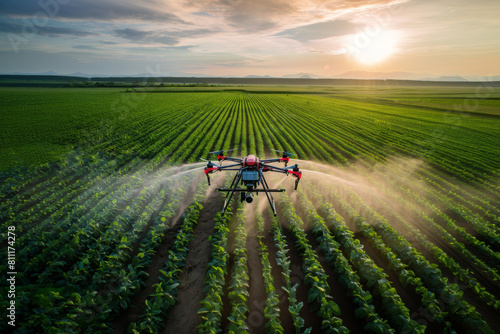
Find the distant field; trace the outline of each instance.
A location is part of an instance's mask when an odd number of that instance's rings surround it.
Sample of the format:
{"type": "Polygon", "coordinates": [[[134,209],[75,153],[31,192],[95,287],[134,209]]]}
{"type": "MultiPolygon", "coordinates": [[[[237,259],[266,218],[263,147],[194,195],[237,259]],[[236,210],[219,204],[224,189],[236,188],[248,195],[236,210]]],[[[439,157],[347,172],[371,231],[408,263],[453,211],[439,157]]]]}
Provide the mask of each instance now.
{"type": "MultiPolygon", "coordinates": [[[[165,333],[170,332],[301,333],[310,328],[313,333],[496,333],[500,328],[500,92],[477,87],[247,86],[227,87],[71,88],[0,88],[0,115],[2,120],[0,166],[1,272],[16,271],[16,329],[7,324],[8,318],[0,318],[0,332],[37,333],[165,333]],[[291,177],[270,178],[271,186],[284,188],[288,191],[276,197],[278,216],[272,218],[264,195],[247,205],[234,201],[229,214],[221,215],[222,195],[207,185],[199,158],[215,159],[208,151],[236,148],[232,156],[255,154],[260,157],[277,157],[270,149],[291,151],[304,174],[297,191],[293,190],[291,177]],[[5,232],[15,233],[15,243],[5,232]],[[8,263],[5,254],[16,261],[8,263]]],[[[217,186],[228,185],[231,179],[217,172],[212,181],[217,186]]],[[[9,286],[0,286],[0,296],[7,296],[9,286]]],[[[0,309],[8,309],[7,298],[1,298],[0,309]]]]}
{"type": "MultiPolygon", "coordinates": [[[[173,112],[189,113],[191,120],[228,106],[256,112],[256,117],[281,120],[299,131],[295,138],[301,138],[302,127],[325,151],[310,150],[311,144],[306,141],[298,143],[299,157],[341,162],[358,158],[377,160],[393,154],[429,155],[428,159],[439,164],[438,159],[444,159],[462,169],[473,171],[485,164],[484,171],[498,168],[498,142],[500,111],[500,92],[485,88],[393,87],[368,87],[247,86],[243,87],[175,88],[151,88],[145,94],[141,90],[125,93],[124,89],[102,88],[88,89],[0,88],[1,117],[5,125],[1,133],[0,170],[14,166],[18,162],[25,164],[35,164],[53,161],[75,146],[92,146],[97,150],[111,151],[115,154],[135,154],[144,157],[144,148],[149,142],[144,140],[144,132],[151,133],[156,137],[168,137],[169,133],[153,130],[154,123],[169,124],[161,130],[176,129],[176,122],[184,122],[186,118],[169,118],[173,112]],[[324,125],[327,137],[315,132],[314,128],[320,124],[324,125]],[[455,155],[454,148],[468,150],[469,157],[455,155]],[[293,124],[305,112],[304,121],[293,124]],[[492,154],[485,159],[482,150],[492,154]],[[435,145],[443,140],[448,145],[435,145]],[[168,94],[150,94],[168,91],[168,94]],[[477,162],[478,166],[470,167],[477,162]]],[[[293,145],[284,137],[269,145],[280,147],[293,145]]],[[[288,129],[276,126],[272,131],[274,136],[284,136],[288,129]]],[[[196,131],[209,132],[211,127],[203,127],[196,131]]],[[[241,122],[251,124],[249,118],[243,118],[241,122]]],[[[185,160],[199,158],[186,155],[185,160]]],[[[170,152],[177,159],[178,154],[170,152]]]]}
{"type": "Polygon", "coordinates": [[[1,169],[5,169],[14,165],[18,162],[24,165],[46,163],[65,155],[73,146],[84,140],[84,130],[98,127],[100,122],[107,117],[113,117],[110,106],[113,100],[119,94],[117,90],[100,90],[33,88],[0,88],[0,110],[3,127],[0,136],[2,144],[0,151],[1,169]]]}

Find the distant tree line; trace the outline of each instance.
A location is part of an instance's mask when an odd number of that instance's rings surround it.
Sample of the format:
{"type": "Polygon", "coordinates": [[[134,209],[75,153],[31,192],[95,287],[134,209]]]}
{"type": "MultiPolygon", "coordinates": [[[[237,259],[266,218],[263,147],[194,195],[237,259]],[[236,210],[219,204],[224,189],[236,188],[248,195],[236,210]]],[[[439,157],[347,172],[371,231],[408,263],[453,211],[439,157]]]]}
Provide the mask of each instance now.
{"type": "Polygon", "coordinates": [[[464,87],[477,87],[479,83],[484,86],[493,87],[500,87],[500,81],[486,82],[453,82],[431,81],[403,80],[386,80],[338,79],[287,78],[250,78],[198,77],[151,77],[147,78],[129,77],[93,77],[89,78],[83,77],[59,76],[37,75],[0,75],[0,86],[45,86],[50,87],[54,86],[63,87],[156,87],[172,86],[191,87],[207,86],[230,85],[323,85],[386,86],[441,86],[464,87]]]}

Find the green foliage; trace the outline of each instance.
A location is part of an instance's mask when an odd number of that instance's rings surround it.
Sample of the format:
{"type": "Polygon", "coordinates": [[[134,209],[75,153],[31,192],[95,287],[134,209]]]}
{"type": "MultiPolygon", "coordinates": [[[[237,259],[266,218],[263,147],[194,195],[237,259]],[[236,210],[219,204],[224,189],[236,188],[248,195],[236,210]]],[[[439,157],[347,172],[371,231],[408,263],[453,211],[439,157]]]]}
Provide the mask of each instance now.
{"type": "Polygon", "coordinates": [[[231,211],[229,207],[224,215],[219,212],[215,219],[214,233],[211,237],[211,253],[209,263],[208,263],[203,292],[206,294],[204,299],[201,302],[201,307],[198,312],[202,322],[198,325],[199,333],[217,333],[221,331],[220,325],[221,321],[223,304],[222,303],[223,287],[225,283],[225,276],[227,273],[227,262],[229,256],[225,248],[227,243],[227,238],[229,231],[227,225],[231,215],[231,211]]]}
{"type": "Polygon", "coordinates": [[[259,236],[258,234],[259,242],[259,252],[261,259],[263,276],[267,295],[266,304],[264,310],[264,314],[267,319],[265,327],[267,332],[272,333],[279,333],[283,334],[284,330],[279,319],[280,311],[279,306],[279,299],[274,286],[274,279],[271,270],[271,264],[269,261],[267,248],[264,243],[264,223],[262,215],[257,212],[257,221],[259,236]]]}
{"type": "MultiPolygon", "coordinates": [[[[338,275],[339,282],[356,306],[355,314],[368,333],[421,332],[424,327],[414,321],[387,274],[368,257],[363,247],[369,243],[403,286],[418,295],[417,303],[446,331],[460,329],[489,332],[488,325],[467,301],[470,292],[492,310],[500,310],[500,299],[485,281],[499,285],[500,220],[498,178],[500,174],[498,96],[477,99],[478,110],[467,111],[453,106],[475,92],[464,90],[431,90],[427,88],[362,90],[342,87],[307,88],[292,88],[254,87],[233,91],[151,87],[124,92],[122,88],[102,89],[0,89],[2,125],[0,156],[0,219],[5,232],[8,226],[16,226],[16,299],[20,316],[20,332],[109,332],[114,318],[131,307],[133,297],[145,284],[152,261],[177,215],[181,217],[158,282],[140,310],[140,318],[129,327],[131,332],[158,332],[176,300],[181,275],[207,186],[191,175],[192,165],[175,165],[179,162],[195,162],[208,151],[236,146],[235,156],[252,152],[264,159],[270,148],[291,150],[301,158],[357,168],[382,189],[385,185],[367,172],[377,164],[390,168],[385,162],[394,156],[414,157],[425,162],[412,176],[420,181],[411,184],[393,168],[385,180],[396,185],[395,201],[426,228],[418,231],[388,203],[384,210],[396,223],[387,220],[353,193],[320,195],[298,192],[297,212],[287,197],[283,199],[282,215],[290,221],[289,229],[300,253],[308,297],[298,301],[296,294],[298,285],[291,284],[287,241],[275,220],[272,230],[276,247],[266,248],[261,238],[259,250],[267,296],[264,312],[266,331],[282,333],[280,311],[290,312],[296,332],[308,332],[300,312],[306,302],[321,320],[324,332],[345,332],[339,308],[331,294],[323,265],[330,265],[338,275]],[[268,254],[274,251],[290,306],[289,310],[280,310],[268,254]],[[325,258],[320,260],[304,232],[304,223],[311,227],[325,258]],[[182,200],[194,192],[198,195],[186,209],[182,200]],[[445,278],[439,267],[446,268],[451,280],[445,278]],[[430,252],[424,256],[417,248],[430,252]],[[353,231],[343,221],[347,219],[353,231]]],[[[229,274],[230,330],[236,332],[248,331],[248,274],[243,226],[245,219],[239,211],[234,266],[227,268],[228,215],[215,217],[215,232],[210,238],[210,257],[200,311],[200,332],[219,333],[222,320],[222,292],[229,274]]],[[[2,254],[7,254],[7,235],[0,234],[2,254]]],[[[0,264],[1,272],[8,272],[6,262],[0,264]]],[[[7,300],[1,299],[0,306],[5,309],[7,300]]]]}
{"type": "Polygon", "coordinates": [[[341,310],[330,295],[330,287],[327,281],[327,276],[323,268],[319,262],[317,254],[312,248],[303,229],[303,221],[296,213],[292,203],[287,196],[283,194],[280,198],[282,202],[284,216],[289,222],[289,227],[295,240],[297,248],[301,254],[302,260],[302,269],[305,276],[304,282],[309,286],[307,302],[312,303],[313,309],[322,320],[322,329],[327,333],[348,333],[349,331],[346,327],[342,325],[342,320],[337,316],[340,316],[341,310]]]}
{"type": "Polygon", "coordinates": [[[237,221],[235,247],[233,252],[234,256],[234,262],[233,269],[231,273],[231,280],[228,287],[230,291],[228,295],[231,302],[231,311],[228,317],[230,323],[227,329],[229,333],[249,333],[246,323],[248,312],[248,300],[249,294],[248,290],[249,284],[246,249],[246,234],[245,219],[246,217],[243,206],[239,206],[236,217],[237,221]]]}
{"type": "Polygon", "coordinates": [[[288,251],[287,245],[280,225],[276,218],[273,218],[272,232],[275,240],[275,245],[277,249],[276,256],[276,262],[282,269],[282,274],[286,284],[287,285],[281,288],[287,293],[289,304],[289,311],[291,315],[296,334],[299,334],[304,326],[305,322],[299,313],[303,306],[303,302],[298,302],[296,294],[297,284],[292,285],[290,279],[291,275],[290,264],[290,259],[286,254],[288,251]]]}

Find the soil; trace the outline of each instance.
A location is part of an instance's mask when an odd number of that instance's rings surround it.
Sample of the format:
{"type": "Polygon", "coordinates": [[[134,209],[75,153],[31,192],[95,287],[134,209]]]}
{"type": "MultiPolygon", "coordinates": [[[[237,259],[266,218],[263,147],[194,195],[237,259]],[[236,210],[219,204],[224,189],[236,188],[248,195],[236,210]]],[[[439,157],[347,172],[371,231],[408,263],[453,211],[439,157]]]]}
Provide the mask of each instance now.
{"type": "Polygon", "coordinates": [[[211,192],[203,203],[203,206],[198,223],[194,230],[194,238],[188,246],[190,250],[186,259],[186,265],[181,276],[181,284],[177,296],[177,302],[174,307],[169,313],[165,329],[162,333],[195,333],[200,320],[197,313],[200,307],[200,303],[204,297],[203,289],[206,270],[209,261],[210,253],[210,242],[208,237],[213,234],[214,228],[214,218],[220,209],[222,196],[219,192],[211,192]]]}
{"type": "Polygon", "coordinates": [[[226,329],[229,324],[228,318],[231,312],[231,302],[229,298],[229,288],[231,281],[231,273],[233,269],[234,259],[234,249],[236,233],[237,222],[236,217],[236,212],[237,208],[235,199],[232,204],[232,210],[233,214],[229,223],[228,222],[229,232],[227,242],[226,249],[229,255],[227,263],[227,272],[225,276],[225,283],[223,289],[223,295],[221,296],[222,300],[223,306],[221,313],[221,327],[226,333],[226,329]]]}
{"type": "Polygon", "coordinates": [[[248,305],[249,311],[247,319],[247,324],[250,333],[264,333],[265,329],[264,325],[266,320],[264,316],[264,311],[266,303],[267,295],[265,290],[264,281],[262,273],[262,266],[258,250],[259,246],[259,241],[257,237],[257,230],[254,207],[247,207],[247,218],[246,222],[247,234],[247,240],[246,244],[249,274],[249,294],[248,305]]]}
{"type": "Polygon", "coordinates": [[[282,287],[286,286],[285,280],[282,274],[282,270],[276,261],[276,252],[277,250],[274,244],[274,240],[271,231],[271,220],[269,215],[264,215],[265,219],[264,242],[268,250],[268,258],[271,265],[271,272],[273,276],[275,290],[278,296],[279,300],[280,315],[279,319],[283,328],[286,333],[293,333],[294,331],[293,321],[290,312],[288,311],[289,305],[288,296],[282,287]]]}

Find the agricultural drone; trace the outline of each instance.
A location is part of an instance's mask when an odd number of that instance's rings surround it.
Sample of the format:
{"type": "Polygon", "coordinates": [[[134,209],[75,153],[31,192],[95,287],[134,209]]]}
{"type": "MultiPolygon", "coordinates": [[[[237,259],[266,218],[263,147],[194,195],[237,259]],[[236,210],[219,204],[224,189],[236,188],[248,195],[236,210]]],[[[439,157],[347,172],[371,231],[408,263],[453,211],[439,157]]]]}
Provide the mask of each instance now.
{"type": "Polygon", "coordinates": [[[215,191],[227,192],[222,212],[224,213],[227,208],[234,193],[239,191],[241,202],[251,203],[253,200],[253,193],[265,192],[267,198],[275,216],[276,212],[274,201],[271,193],[276,192],[284,192],[286,189],[270,189],[264,176],[264,172],[275,172],[293,176],[296,178],[295,183],[295,191],[303,173],[299,169],[298,164],[288,167],[289,157],[295,154],[282,151],[271,150],[282,154],[282,158],[268,159],[261,160],[254,155],[250,155],[240,158],[227,157],[224,152],[234,151],[232,150],[222,150],[208,153],[210,154],[216,154],[219,166],[206,159],[200,159],[208,162],[204,169],[208,182],[210,186],[210,177],[209,175],[217,171],[237,171],[237,172],[229,188],[216,188],[215,191]],[[284,168],[269,165],[278,162],[284,162],[285,166],[284,168]],[[225,166],[221,166],[224,160],[232,161],[237,163],[225,166]],[[241,183],[242,187],[237,186],[241,183]],[[257,187],[261,184],[262,188],[257,187]]]}

